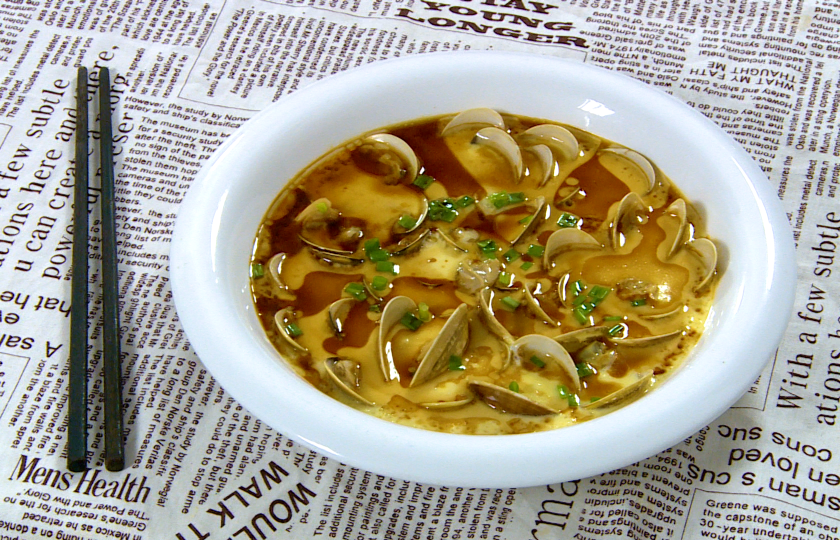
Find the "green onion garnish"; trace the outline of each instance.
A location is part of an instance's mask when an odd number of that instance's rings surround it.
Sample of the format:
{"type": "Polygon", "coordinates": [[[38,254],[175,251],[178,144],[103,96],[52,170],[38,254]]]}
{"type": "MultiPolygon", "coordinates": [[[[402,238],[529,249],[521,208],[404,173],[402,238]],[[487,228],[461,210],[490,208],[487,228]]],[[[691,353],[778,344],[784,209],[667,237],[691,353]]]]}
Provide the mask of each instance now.
{"type": "Polygon", "coordinates": [[[520,302],[514,298],[510,296],[505,296],[500,301],[504,308],[510,311],[514,311],[520,306],[520,302]]]}
{"type": "Polygon", "coordinates": [[[381,307],[377,304],[372,304],[368,307],[368,311],[371,312],[380,313],[381,311],[381,307]]]}
{"type": "Polygon", "coordinates": [[[434,178],[428,175],[420,174],[413,180],[412,184],[422,190],[424,190],[430,186],[431,184],[435,182],[434,178]]]}
{"type": "Polygon", "coordinates": [[[600,397],[594,397],[590,398],[590,403],[593,403],[601,399],[600,397]]]}
{"type": "Polygon", "coordinates": [[[574,282],[573,287],[573,292],[576,296],[580,294],[586,289],[586,285],[582,280],[578,280],[574,282]]]}
{"type": "Polygon", "coordinates": [[[494,240],[485,239],[477,242],[479,249],[484,257],[489,258],[495,258],[497,247],[494,240]]]}
{"type": "Polygon", "coordinates": [[[595,369],[587,363],[583,362],[575,364],[579,377],[582,378],[596,373],[595,369]]]}
{"type": "Polygon", "coordinates": [[[504,258],[506,262],[511,262],[517,259],[521,256],[519,252],[512,248],[503,254],[503,258],[504,258]]]}
{"type": "Polygon", "coordinates": [[[529,223],[533,218],[533,216],[532,215],[528,215],[518,220],[518,223],[523,224],[523,225],[529,223]]]}
{"type": "Polygon", "coordinates": [[[428,217],[430,220],[443,221],[450,223],[458,217],[458,213],[455,209],[455,204],[454,200],[450,198],[442,199],[430,201],[429,206],[428,217]]]}
{"type": "Polygon", "coordinates": [[[646,299],[644,298],[640,298],[631,301],[630,304],[635,307],[640,306],[642,306],[646,305],[646,299]]]}
{"type": "Polygon", "coordinates": [[[324,202],[320,202],[316,204],[316,207],[317,211],[323,214],[327,213],[328,209],[328,205],[324,202]]]}
{"type": "Polygon", "coordinates": [[[344,292],[346,292],[352,297],[357,300],[361,301],[366,299],[367,295],[365,289],[364,284],[357,282],[351,282],[344,288],[344,292]]]}
{"type": "Polygon", "coordinates": [[[388,286],[389,282],[388,279],[382,276],[376,276],[372,278],[371,284],[372,288],[378,291],[385,290],[388,286]]]}
{"type": "Polygon", "coordinates": [[[528,246],[527,254],[534,258],[538,258],[542,256],[544,252],[545,247],[537,244],[532,244],[528,246]]]}
{"type": "Polygon", "coordinates": [[[285,330],[288,335],[293,338],[297,337],[303,334],[303,332],[299,326],[295,323],[289,323],[285,325],[285,330]]]}
{"type": "Polygon", "coordinates": [[[508,203],[511,204],[519,203],[525,201],[525,196],[524,192],[515,192],[508,195],[508,203]]]}
{"type": "Polygon", "coordinates": [[[605,316],[603,319],[604,321],[609,322],[618,321],[622,321],[624,317],[620,316],[605,316]]]}
{"type": "Polygon", "coordinates": [[[517,381],[513,381],[509,384],[509,388],[511,391],[519,393],[520,389],[517,381]]]}
{"type": "Polygon", "coordinates": [[[398,266],[391,261],[380,261],[376,263],[376,271],[385,273],[389,273],[393,275],[398,275],[398,266]]]}
{"type": "Polygon", "coordinates": [[[528,261],[524,261],[520,266],[521,269],[526,271],[532,267],[533,266],[533,262],[528,261]]]}
{"type": "Polygon", "coordinates": [[[264,277],[264,268],[262,264],[258,263],[253,263],[251,266],[251,274],[252,278],[257,279],[264,277]]]}
{"type": "Polygon", "coordinates": [[[424,322],[428,322],[432,319],[432,315],[429,308],[428,304],[423,302],[418,303],[418,317],[424,322]]]}
{"type": "Polygon", "coordinates": [[[371,261],[379,263],[383,261],[387,261],[391,254],[386,250],[379,248],[368,253],[368,257],[369,257],[371,261]]]}
{"type": "Polygon", "coordinates": [[[475,198],[465,195],[457,199],[456,199],[454,203],[457,208],[465,208],[475,203],[475,198]]]}
{"type": "Polygon", "coordinates": [[[608,296],[612,289],[598,285],[594,285],[587,295],[599,301],[599,302],[608,296]]]}
{"type": "Polygon", "coordinates": [[[547,364],[536,356],[532,356],[529,360],[531,363],[540,368],[546,367],[544,366],[547,364]]]}
{"type": "Polygon", "coordinates": [[[500,284],[506,287],[510,287],[513,281],[513,274],[506,272],[500,272],[500,273],[497,279],[500,284]]]}
{"type": "Polygon", "coordinates": [[[573,315],[578,322],[578,323],[582,325],[586,325],[589,321],[588,315],[586,311],[579,307],[572,311],[573,315]]]}
{"type": "Polygon", "coordinates": [[[416,331],[423,323],[418,317],[411,313],[405,313],[402,317],[400,321],[405,327],[412,331],[416,331]]]}
{"type": "Polygon", "coordinates": [[[579,221],[578,217],[570,213],[564,212],[557,221],[557,225],[562,228],[567,228],[576,227],[579,221]]]}
{"type": "Polygon", "coordinates": [[[455,355],[450,355],[448,364],[450,371],[462,371],[466,369],[462,362],[462,360],[459,356],[455,355]]]}
{"type": "Polygon", "coordinates": [[[364,246],[365,251],[368,255],[372,252],[380,249],[381,247],[378,238],[373,238],[365,241],[364,246]]]}
{"type": "Polygon", "coordinates": [[[499,192],[493,193],[487,196],[490,203],[497,208],[501,208],[508,205],[510,200],[509,194],[505,191],[501,191],[499,192]]]}
{"type": "Polygon", "coordinates": [[[402,228],[406,229],[410,229],[415,226],[417,220],[413,217],[408,215],[403,215],[398,219],[398,223],[402,228]]]}
{"type": "Polygon", "coordinates": [[[571,392],[563,385],[558,385],[557,388],[559,395],[561,399],[566,399],[570,407],[577,407],[579,404],[579,399],[577,395],[571,392]]]}
{"type": "Polygon", "coordinates": [[[618,324],[608,329],[608,334],[611,336],[615,336],[620,334],[623,333],[624,329],[624,325],[622,324],[618,324]]]}

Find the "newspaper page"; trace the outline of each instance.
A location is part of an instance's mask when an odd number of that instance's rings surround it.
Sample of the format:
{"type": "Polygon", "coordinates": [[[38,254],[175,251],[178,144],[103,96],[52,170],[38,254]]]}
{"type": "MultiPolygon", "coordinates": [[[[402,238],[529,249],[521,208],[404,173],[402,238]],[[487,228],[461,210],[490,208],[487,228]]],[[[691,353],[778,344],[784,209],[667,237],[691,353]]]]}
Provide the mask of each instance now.
{"type": "Polygon", "coordinates": [[[840,289],[836,254],[840,235],[840,121],[840,4],[835,0],[442,0],[5,0],[0,3],[0,493],[0,538],[205,540],[285,538],[398,539],[739,539],[826,540],[840,538],[840,436],[836,428],[840,395],[840,289]],[[798,279],[795,310],[783,342],[749,392],[725,414],[674,447],[638,463],[596,477],[523,489],[481,489],[424,485],[353,468],[298,445],[249,414],[213,378],[190,347],[173,304],[168,275],[168,252],[177,211],[198,170],[219,145],[254,113],[321,78],[382,59],[460,49],[509,50],[564,57],[624,73],[663,90],[708,116],[741,144],[761,166],[784,205],[797,245],[798,279]],[[91,212],[89,470],[71,473],[65,466],[75,115],[75,67],[87,65],[92,96],[97,82],[97,66],[108,66],[112,73],[127,469],[110,473],[103,468],[101,360],[99,174],[94,174],[87,198],[91,212]]]}

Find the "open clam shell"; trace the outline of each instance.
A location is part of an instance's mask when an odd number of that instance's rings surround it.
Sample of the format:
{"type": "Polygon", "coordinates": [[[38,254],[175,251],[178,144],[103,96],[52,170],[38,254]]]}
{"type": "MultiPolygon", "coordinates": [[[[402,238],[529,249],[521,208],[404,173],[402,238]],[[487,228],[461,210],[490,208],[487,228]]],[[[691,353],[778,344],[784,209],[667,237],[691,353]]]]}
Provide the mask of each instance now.
{"type": "Polygon", "coordinates": [[[381,314],[378,338],[378,348],[379,364],[384,378],[386,382],[400,378],[390,350],[389,340],[393,329],[400,321],[405,314],[417,309],[416,303],[410,298],[406,296],[396,296],[387,302],[381,314]]]}
{"type": "Polygon", "coordinates": [[[309,350],[304,346],[296,341],[289,333],[288,329],[288,325],[294,323],[295,320],[294,311],[291,307],[286,307],[276,312],[274,318],[276,328],[284,343],[288,344],[296,353],[309,355],[309,350]]]}
{"type": "Polygon", "coordinates": [[[682,334],[683,330],[677,330],[669,333],[653,336],[648,336],[640,338],[627,338],[609,337],[609,341],[617,346],[632,347],[645,347],[657,345],[678,337],[682,334]]]}
{"type": "Polygon", "coordinates": [[[507,413],[531,416],[541,416],[553,414],[557,414],[557,411],[534,401],[523,395],[497,385],[480,381],[471,381],[469,384],[470,389],[478,395],[481,400],[491,407],[495,408],[507,413]]]}
{"type": "Polygon", "coordinates": [[[592,326],[554,336],[552,339],[562,346],[569,352],[574,353],[583,348],[593,341],[606,338],[609,334],[609,328],[605,326],[592,326]]]}
{"type": "MultiPolygon", "coordinates": [[[[524,150],[534,155],[540,168],[540,176],[536,186],[543,187],[553,177],[556,162],[553,154],[550,148],[544,144],[535,144],[535,145],[524,147],[524,150]]],[[[529,170],[529,175],[533,173],[529,170]]]]}
{"type": "Polygon", "coordinates": [[[486,127],[479,130],[475,135],[472,143],[486,146],[498,152],[510,165],[513,171],[514,182],[519,182],[523,174],[524,166],[520,148],[514,139],[505,131],[496,127],[486,127]]]}
{"type": "Polygon", "coordinates": [[[449,360],[452,355],[461,355],[466,347],[469,337],[469,312],[467,304],[461,304],[446,321],[438,334],[426,352],[411,380],[409,387],[414,387],[422,384],[434,378],[448,370],[449,360]]]}
{"type": "Polygon", "coordinates": [[[357,302],[354,298],[342,298],[330,304],[328,311],[328,323],[334,334],[341,339],[344,337],[344,324],[352,308],[357,302]]]}
{"type": "Polygon", "coordinates": [[[505,123],[502,117],[497,111],[487,108],[475,108],[463,111],[452,118],[442,130],[441,135],[445,137],[461,129],[469,127],[473,128],[490,127],[494,127],[504,131],[505,123]]]}
{"type": "Polygon", "coordinates": [[[596,401],[588,403],[583,403],[579,406],[586,409],[596,409],[612,407],[621,404],[625,404],[640,397],[648,391],[653,385],[654,382],[653,371],[640,375],[639,379],[617,391],[602,398],[596,401]]]}
{"type": "Polygon", "coordinates": [[[361,402],[368,405],[374,404],[360,395],[358,391],[361,385],[361,367],[359,363],[349,359],[340,357],[330,357],[325,360],[324,364],[325,370],[331,380],[348,395],[361,402]]]}
{"type": "Polygon", "coordinates": [[[676,229],[673,241],[666,254],[666,259],[670,259],[685,243],[685,236],[688,224],[687,217],[687,209],[685,201],[681,198],[674,201],[666,210],[667,213],[673,215],[677,220],[676,229]]]}
{"type": "Polygon", "coordinates": [[[284,253],[281,252],[276,254],[269,260],[268,265],[269,274],[275,287],[275,290],[279,298],[283,300],[293,301],[296,299],[296,295],[290,290],[282,278],[282,266],[288,256],[284,253]]]}
{"type": "Polygon", "coordinates": [[[386,183],[396,183],[400,182],[409,183],[415,179],[418,173],[420,165],[416,155],[412,148],[402,139],[394,135],[386,133],[380,133],[368,136],[361,140],[360,148],[367,147],[369,155],[373,155],[377,161],[390,170],[386,177],[386,183]]]}
{"type": "Polygon", "coordinates": [[[647,218],[645,213],[647,209],[638,193],[631,192],[624,196],[621,200],[610,224],[610,242],[613,249],[621,247],[624,243],[625,230],[629,227],[643,223],[647,218]]]}
{"type": "Polygon", "coordinates": [[[543,257],[543,268],[547,270],[553,268],[553,260],[562,253],[567,251],[581,249],[599,249],[603,246],[596,239],[587,233],[577,228],[564,228],[558,230],[551,234],[546,242],[543,257]]]}
{"type": "Polygon", "coordinates": [[[475,395],[472,395],[466,398],[446,401],[426,402],[418,403],[418,405],[427,409],[440,410],[448,410],[466,406],[473,402],[475,399],[475,395]]]}
{"type": "Polygon", "coordinates": [[[535,355],[544,362],[553,362],[560,365],[572,380],[575,388],[580,390],[580,378],[575,363],[565,348],[552,338],[539,334],[529,334],[516,339],[510,347],[511,355],[515,362],[521,365],[535,355]]]}
{"type": "Polygon", "coordinates": [[[491,306],[492,293],[489,288],[483,288],[479,294],[479,312],[484,323],[491,332],[495,335],[504,343],[509,346],[515,341],[511,333],[496,319],[491,306]]]}
{"type": "MultiPolygon", "coordinates": [[[[609,153],[620,156],[627,159],[641,169],[646,181],[645,185],[640,188],[639,195],[646,195],[652,191],[656,184],[656,173],[654,168],[650,161],[644,156],[638,152],[627,148],[615,147],[599,150],[603,153],[609,153]]],[[[636,186],[627,186],[632,189],[636,186]]]]}
{"type": "Polygon", "coordinates": [[[406,255],[420,249],[424,240],[430,234],[431,230],[427,228],[423,229],[415,230],[413,232],[404,237],[396,244],[389,246],[389,251],[392,256],[399,256],[406,255]]]}
{"type": "Polygon", "coordinates": [[[559,125],[551,124],[541,124],[528,129],[520,134],[517,138],[519,142],[525,146],[530,146],[540,144],[544,145],[550,148],[559,161],[571,161],[577,158],[580,154],[580,150],[578,142],[575,136],[568,130],[559,125]]]}
{"type": "Polygon", "coordinates": [[[461,262],[456,272],[456,280],[459,290],[472,294],[492,285],[497,281],[501,271],[501,263],[496,259],[488,259],[480,261],[461,262]]]}
{"type": "Polygon", "coordinates": [[[695,292],[700,290],[710,283],[716,272],[717,258],[717,249],[715,243],[707,238],[698,238],[684,245],[698,256],[704,267],[704,273],[699,284],[694,288],[695,292]]]}
{"type": "Polygon", "coordinates": [[[529,236],[543,221],[546,217],[546,202],[544,197],[540,196],[529,202],[529,206],[533,208],[533,211],[527,224],[511,242],[511,247],[515,246],[521,241],[529,236]]]}
{"type": "Polygon", "coordinates": [[[395,222],[393,229],[396,234],[409,234],[419,229],[423,226],[427,218],[430,206],[428,198],[423,194],[421,194],[422,202],[421,210],[413,225],[407,229],[401,226],[399,222],[395,222]]]}
{"type": "Polygon", "coordinates": [[[530,286],[526,283],[523,288],[524,296],[526,304],[533,315],[552,326],[559,326],[560,323],[556,321],[546,313],[530,289],[530,286]]]}

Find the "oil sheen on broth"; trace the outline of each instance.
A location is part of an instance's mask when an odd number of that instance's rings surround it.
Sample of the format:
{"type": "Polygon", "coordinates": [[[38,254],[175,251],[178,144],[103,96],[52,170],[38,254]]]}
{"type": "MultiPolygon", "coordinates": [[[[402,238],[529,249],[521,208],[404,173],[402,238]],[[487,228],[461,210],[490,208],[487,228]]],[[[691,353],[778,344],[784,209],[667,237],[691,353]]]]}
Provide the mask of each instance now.
{"type": "Polygon", "coordinates": [[[578,129],[483,109],[386,128],[358,138],[325,155],[288,184],[273,203],[258,232],[252,258],[252,289],[259,317],[271,342],[307,381],[333,398],[380,418],[425,429],[464,434],[509,434],[558,428],[599,416],[639,398],[675,368],[700,337],[717,281],[715,244],[705,237],[698,214],[668,179],[639,153],[578,129]]]}

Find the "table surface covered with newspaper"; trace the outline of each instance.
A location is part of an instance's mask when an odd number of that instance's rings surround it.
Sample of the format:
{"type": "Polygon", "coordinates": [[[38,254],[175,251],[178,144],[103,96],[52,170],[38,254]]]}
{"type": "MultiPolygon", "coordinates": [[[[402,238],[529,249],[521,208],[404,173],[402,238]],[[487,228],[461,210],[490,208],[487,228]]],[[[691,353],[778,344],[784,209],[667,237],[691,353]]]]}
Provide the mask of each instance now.
{"type": "Polygon", "coordinates": [[[822,540],[840,538],[840,256],[840,117],[840,3],[836,0],[443,0],[207,0],[0,0],[0,491],[0,538],[207,540],[272,538],[555,539],[633,538],[822,540]],[[667,92],[705,114],[737,140],[761,166],[784,204],[797,245],[798,279],[794,314],[779,350],[747,394],[728,412],[674,447],[644,461],[593,478],[522,489],[480,489],[423,485],[352,468],[298,445],[249,414],[220,387],[189,346],[174,309],[168,275],[168,254],[175,216],[197,172],[224,139],[260,109],[317,80],[370,62],[412,54],[464,49],[509,50],[564,57],[625,73],[667,92]],[[119,253],[127,469],[110,473],[103,468],[101,357],[99,174],[91,181],[90,469],[71,473],[65,466],[76,67],[91,67],[91,95],[96,88],[96,66],[109,66],[112,75],[119,253]]]}

